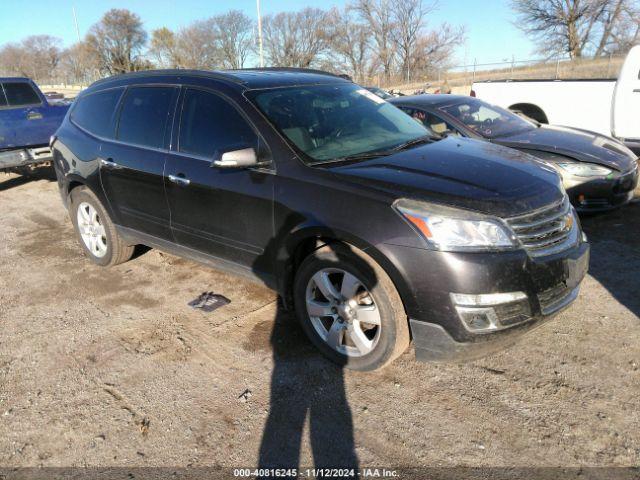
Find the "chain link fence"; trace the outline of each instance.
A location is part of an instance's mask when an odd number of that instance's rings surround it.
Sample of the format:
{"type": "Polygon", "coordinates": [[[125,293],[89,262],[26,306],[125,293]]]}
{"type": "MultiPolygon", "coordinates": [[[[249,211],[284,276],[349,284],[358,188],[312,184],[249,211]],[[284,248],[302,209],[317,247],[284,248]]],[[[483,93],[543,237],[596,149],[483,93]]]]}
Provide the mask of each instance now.
{"type": "Polygon", "coordinates": [[[476,63],[465,65],[453,66],[446,69],[438,69],[428,75],[411,82],[389,82],[388,88],[401,91],[405,93],[420,90],[434,91],[450,89],[459,94],[463,89],[467,95],[472,84],[477,81],[501,80],[543,79],[547,80],[562,79],[576,79],[617,78],[625,58],[623,54],[597,58],[568,59],[564,58],[546,59],[515,60],[480,64],[476,63]]]}

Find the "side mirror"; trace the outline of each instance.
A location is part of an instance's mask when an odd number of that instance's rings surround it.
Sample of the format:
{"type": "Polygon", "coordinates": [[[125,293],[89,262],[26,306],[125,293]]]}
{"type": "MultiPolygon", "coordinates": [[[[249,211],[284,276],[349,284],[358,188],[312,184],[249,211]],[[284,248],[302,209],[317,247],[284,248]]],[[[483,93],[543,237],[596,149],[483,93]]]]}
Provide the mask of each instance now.
{"type": "Polygon", "coordinates": [[[245,168],[257,165],[258,164],[258,160],[256,152],[254,148],[245,148],[238,150],[230,151],[223,154],[219,160],[214,160],[212,165],[220,168],[245,168]]]}

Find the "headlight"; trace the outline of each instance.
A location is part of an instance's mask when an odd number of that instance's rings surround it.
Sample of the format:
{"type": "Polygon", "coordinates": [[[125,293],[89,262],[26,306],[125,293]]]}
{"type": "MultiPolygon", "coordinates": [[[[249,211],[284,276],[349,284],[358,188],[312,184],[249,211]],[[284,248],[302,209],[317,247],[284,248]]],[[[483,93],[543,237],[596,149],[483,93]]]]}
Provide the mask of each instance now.
{"type": "Polygon", "coordinates": [[[514,235],[506,225],[500,220],[477,213],[405,199],[400,199],[394,205],[397,211],[418,230],[434,249],[446,251],[465,251],[513,248],[517,245],[514,235]]]}
{"type": "Polygon", "coordinates": [[[613,172],[612,170],[606,167],[600,165],[589,163],[565,162],[558,162],[558,167],[575,176],[584,177],[591,177],[606,176],[613,172]]]}

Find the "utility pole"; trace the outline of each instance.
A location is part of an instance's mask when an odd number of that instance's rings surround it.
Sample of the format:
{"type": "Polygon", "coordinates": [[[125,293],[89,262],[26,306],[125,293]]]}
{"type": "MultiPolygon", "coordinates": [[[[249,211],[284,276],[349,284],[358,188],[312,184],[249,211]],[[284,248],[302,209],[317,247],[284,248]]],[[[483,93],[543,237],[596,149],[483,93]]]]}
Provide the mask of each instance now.
{"type": "Polygon", "coordinates": [[[263,43],[262,30],[262,21],[260,9],[260,0],[256,0],[257,11],[258,23],[258,31],[259,49],[260,63],[260,67],[263,68],[264,66],[263,43]]]}
{"type": "Polygon", "coordinates": [[[77,35],[78,42],[82,41],[81,40],[80,37],[80,33],[78,25],[76,13],[75,8],[76,7],[72,6],[72,10],[73,14],[75,27],[77,35]]]}

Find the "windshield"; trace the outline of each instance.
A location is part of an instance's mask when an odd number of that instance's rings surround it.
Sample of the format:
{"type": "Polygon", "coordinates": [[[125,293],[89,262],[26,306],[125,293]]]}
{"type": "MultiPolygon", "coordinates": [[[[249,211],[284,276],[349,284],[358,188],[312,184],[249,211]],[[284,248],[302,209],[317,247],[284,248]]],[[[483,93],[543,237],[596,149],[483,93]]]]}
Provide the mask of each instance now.
{"type": "Polygon", "coordinates": [[[366,87],[368,88],[366,89],[375,94],[381,98],[384,99],[395,98],[390,93],[386,92],[386,91],[376,87],[366,87]]]}
{"type": "Polygon", "coordinates": [[[308,163],[320,163],[358,156],[385,152],[426,136],[436,136],[432,132],[395,107],[363,88],[354,84],[303,86],[264,90],[253,94],[253,99],[260,109],[278,129],[285,136],[301,151],[306,154],[308,163]]]}
{"type": "Polygon", "coordinates": [[[476,99],[471,98],[455,105],[440,107],[440,109],[457,119],[469,128],[485,138],[494,138],[528,130],[536,128],[534,124],[515,114],[505,109],[496,106],[490,105],[476,99]]]}

